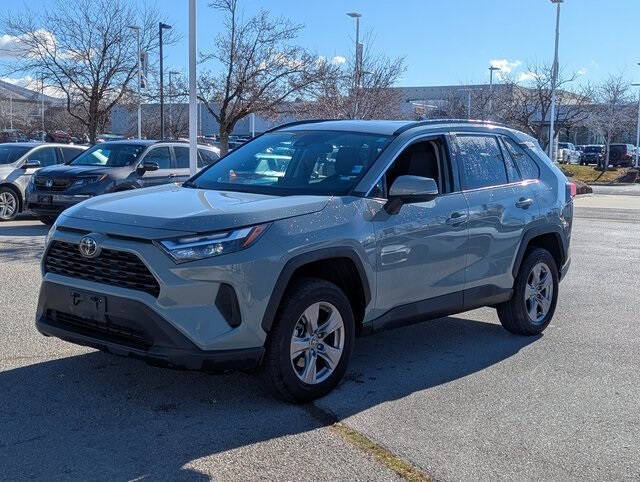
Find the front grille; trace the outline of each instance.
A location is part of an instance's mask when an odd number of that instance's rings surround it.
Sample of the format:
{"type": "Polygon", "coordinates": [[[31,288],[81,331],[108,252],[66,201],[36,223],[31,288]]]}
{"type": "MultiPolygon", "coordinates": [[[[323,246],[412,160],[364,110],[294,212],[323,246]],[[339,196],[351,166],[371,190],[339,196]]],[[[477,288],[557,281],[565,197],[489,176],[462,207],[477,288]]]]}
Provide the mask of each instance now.
{"type": "Polygon", "coordinates": [[[134,254],[117,250],[103,249],[98,257],[92,258],[86,258],[81,255],[77,244],[53,240],[47,252],[44,264],[45,272],[53,273],[145,292],[155,297],[159,296],[160,288],[158,282],[141,260],[134,254]]]}
{"type": "Polygon", "coordinates": [[[65,178],[56,178],[52,179],[41,176],[36,176],[34,181],[35,185],[38,190],[47,191],[57,192],[64,191],[71,183],[71,179],[65,178]],[[47,180],[50,180],[54,183],[50,186],[47,186],[47,180]]]}
{"type": "Polygon", "coordinates": [[[63,327],[84,335],[136,348],[146,349],[152,345],[152,341],[143,330],[126,325],[116,319],[110,319],[105,323],[100,322],[55,310],[47,310],[47,317],[63,327]]]}

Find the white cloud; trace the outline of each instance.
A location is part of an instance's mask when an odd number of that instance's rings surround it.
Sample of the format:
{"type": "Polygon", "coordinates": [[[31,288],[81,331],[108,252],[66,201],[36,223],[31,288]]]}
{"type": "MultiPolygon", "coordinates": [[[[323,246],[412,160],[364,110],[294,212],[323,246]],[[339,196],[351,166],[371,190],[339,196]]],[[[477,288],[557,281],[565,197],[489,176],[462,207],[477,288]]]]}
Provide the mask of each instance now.
{"type": "MultiPolygon", "coordinates": [[[[54,50],[56,43],[55,35],[48,31],[41,28],[30,33],[18,36],[13,36],[6,34],[0,36],[0,59],[16,59],[33,56],[40,48],[44,47],[48,50],[54,50]]],[[[65,52],[57,52],[57,55],[63,58],[68,56],[65,52]]]]}
{"type": "Polygon", "coordinates": [[[582,76],[586,75],[588,72],[587,68],[583,67],[584,68],[580,68],[577,72],[576,71],[577,75],[582,76]]]}
{"type": "Polygon", "coordinates": [[[346,63],[346,58],[343,56],[334,56],[331,61],[332,64],[337,65],[343,64],[346,63]]]}
{"type": "Polygon", "coordinates": [[[499,68],[502,74],[508,74],[522,65],[522,61],[518,60],[511,61],[507,59],[494,59],[490,61],[490,66],[499,68]]]}
{"type": "Polygon", "coordinates": [[[530,81],[536,78],[536,74],[532,72],[528,71],[529,72],[523,72],[519,74],[518,79],[519,82],[525,82],[530,81]]]}
{"type": "Polygon", "coordinates": [[[0,58],[5,59],[18,58],[23,56],[27,54],[29,49],[25,44],[23,37],[12,36],[6,34],[0,36],[0,58]]]}

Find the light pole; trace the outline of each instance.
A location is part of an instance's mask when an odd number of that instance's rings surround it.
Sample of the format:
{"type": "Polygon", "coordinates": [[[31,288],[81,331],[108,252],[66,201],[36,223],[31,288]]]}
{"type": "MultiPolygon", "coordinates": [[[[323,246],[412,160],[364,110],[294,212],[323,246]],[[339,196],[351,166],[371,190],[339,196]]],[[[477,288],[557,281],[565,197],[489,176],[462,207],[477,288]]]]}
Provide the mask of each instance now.
{"type": "Polygon", "coordinates": [[[10,129],[13,130],[13,98],[11,92],[9,97],[10,103],[10,129]]]}
{"type": "Polygon", "coordinates": [[[346,14],[350,17],[355,19],[356,23],[355,55],[355,63],[354,82],[355,94],[354,117],[357,117],[359,89],[361,85],[361,77],[362,49],[359,40],[359,21],[362,16],[360,13],[354,12],[350,12],[346,14]]]}
{"type": "Polygon", "coordinates": [[[175,100],[175,90],[173,85],[172,76],[181,74],[175,70],[171,70],[168,72],[169,78],[169,116],[170,130],[170,134],[173,134],[174,127],[173,120],[173,104],[175,100]]]}
{"type": "Polygon", "coordinates": [[[141,139],[141,94],[142,68],[141,61],[140,38],[140,27],[135,25],[131,25],[127,27],[136,32],[137,48],[137,95],[138,99],[137,120],[137,129],[138,139],[141,139]]]}
{"type": "Polygon", "coordinates": [[[197,50],[197,11],[196,0],[189,0],[189,164],[191,177],[196,174],[197,166],[197,144],[198,114],[196,72],[197,62],[196,64],[197,50]]]}
{"type": "Polygon", "coordinates": [[[163,82],[163,30],[173,28],[169,25],[161,22],[159,24],[159,44],[160,66],[160,132],[161,140],[165,139],[164,138],[164,105],[163,82]]]}
{"type": "Polygon", "coordinates": [[[41,141],[45,143],[45,132],[44,111],[44,71],[41,75],[41,130],[42,128],[41,135],[41,141]]]}
{"type": "Polygon", "coordinates": [[[491,119],[493,112],[493,72],[496,71],[500,71],[501,69],[492,65],[489,66],[490,77],[490,81],[489,102],[489,119],[491,119]]]}
{"type": "Polygon", "coordinates": [[[554,59],[552,68],[551,89],[550,123],[549,134],[549,156],[554,162],[555,160],[554,138],[555,138],[554,128],[556,105],[556,97],[555,93],[559,66],[558,59],[559,34],[560,16],[560,5],[565,0],[551,0],[552,3],[556,4],[556,21],[555,38],[554,59]]]}
{"type": "MultiPolygon", "coordinates": [[[[640,140],[640,91],[638,94],[638,113],[637,124],[636,141],[635,164],[636,169],[640,166],[639,162],[640,140]]],[[[631,86],[640,87],[640,83],[635,83],[631,86]]]]}

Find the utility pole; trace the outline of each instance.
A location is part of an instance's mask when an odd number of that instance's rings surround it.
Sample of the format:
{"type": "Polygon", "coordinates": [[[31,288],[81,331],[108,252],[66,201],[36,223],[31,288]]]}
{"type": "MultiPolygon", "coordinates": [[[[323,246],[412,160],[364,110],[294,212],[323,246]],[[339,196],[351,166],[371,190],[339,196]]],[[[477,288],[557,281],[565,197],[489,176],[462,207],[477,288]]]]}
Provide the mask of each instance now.
{"type": "Polygon", "coordinates": [[[137,95],[138,99],[137,120],[137,133],[138,139],[141,139],[141,94],[142,72],[141,58],[140,39],[140,27],[132,24],[129,28],[136,31],[137,49],[137,66],[138,71],[137,76],[137,95]]]}
{"type": "MultiPolygon", "coordinates": [[[[638,93],[638,111],[637,124],[636,141],[635,164],[636,169],[640,166],[639,162],[640,146],[640,90],[638,93]]],[[[640,87],[640,83],[635,83],[631,86],[640,87]]],[[[640,63],[637,64],[640,65],[640,63]]]]}
{"type": "Polygon", "coordinates": [[[355,18],[356,24],[355,54],[354,81],[355,102],[354,105],[354,118],[357,118],[359,90],[361,86],[362,65],[362,47],[359,41],[359,19],[363,16],[359,13],[355,12],[350,12],[346,14],[351,18],[355,18]]]}
{"type": "Polygon", "coordinates": [[[498,71],[502,70],[498,67],[492,66],[489,66],[490,76],[490,81],[489,102],[489,119],[491,119],[493,114],[493,73],[494,71],[498,71]]]}
{"type": "Polygon", "coordinates": [[[168,71],[169,77],[169,115],[170,133],[171,135],[175,134],[175,126],[173,120],[173,105],[175,101],[175,91],[172,76],[181,74],[180,72],[173,70],[168,71]]]}
{"type": "Polygon", "coordinates": [[[556,19],[555,38],[554,59],[552,68],[551,91],[550,121],[549,136],[549,157],[555,162],[555,137],[554,126],[556,111],[556,89],[559,66],[558,57],[560,14],[560,5],[565,0],[551,0],[551,2],[556,4],[556,19]]]}
{"type": "Polygon", "coordinates": [[[163,29],[171,29],[172,27],[160,21],[159,26],[159,38],[160,72],[160,136],[162,141],[164,138],[164,104],[163,81],[163,29]]]}
{"type": "Polygon", "coordinates": [[[190,173],[192,176],[196,174],[197,166],[197,141],[198,115],[198,101],[197,97],[196,72],[197,65],[196,61],[197,47],[197,11],[196,0],[189,0],[189,161],[190,173]]]}
{"type": "Polygon", "coordinates": [[[44,72],[42,72],[41,75],[41,141],[45,143],[45,133],[44,112],[44,72]]]}
{"type": "Polygon", "coordinates": [[[10,103],[10,129],[13,130],[13,98],[11,92],[9,97],[10,103]]]}

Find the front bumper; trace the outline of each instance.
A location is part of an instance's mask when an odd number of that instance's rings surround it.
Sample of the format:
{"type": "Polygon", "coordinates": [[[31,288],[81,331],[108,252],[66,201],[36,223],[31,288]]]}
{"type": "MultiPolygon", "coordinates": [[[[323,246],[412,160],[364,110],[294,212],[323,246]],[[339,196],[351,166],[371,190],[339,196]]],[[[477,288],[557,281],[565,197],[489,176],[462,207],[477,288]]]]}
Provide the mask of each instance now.
{"type": "Polygon", "coordinates": [[[91,197],[90,195],[72,195],[58,194],[48,191],[33,191],[27,194],[26,205],[26,209],[40,215],[59,215],[62,211],[91,197]],[[43,202],[46,198],[47,202],[43,202]]]}
{"type": "Polygon", "coordinates": [[[80,345],[92,347],[117,355],[130,357],[144,360],[153,365],[183,369],[213,371],[229,369],[251,369],[259,365],[264,354],[264,347],[247,348],[234,350],[220,350],[206,351],[199,348],[169,323],[143,303],[127,298],[82,290],[43,280],[39,297],[36,321],[36,327],[43,335],[56,337],[80,345]],[[91,300],[94,295],[104,305],[99,315],[89,315],[79,311],[80,305],[91,300]],[[85,301],[76,304],[79,293],[85,301]]]}

